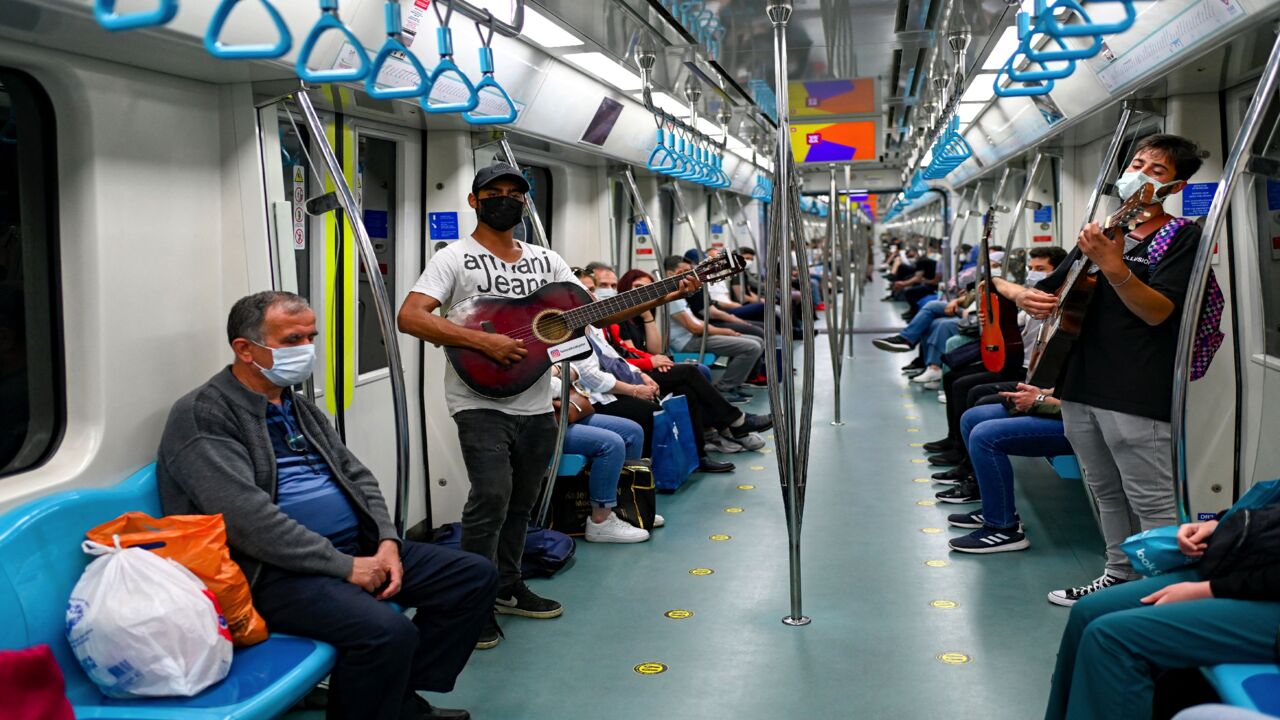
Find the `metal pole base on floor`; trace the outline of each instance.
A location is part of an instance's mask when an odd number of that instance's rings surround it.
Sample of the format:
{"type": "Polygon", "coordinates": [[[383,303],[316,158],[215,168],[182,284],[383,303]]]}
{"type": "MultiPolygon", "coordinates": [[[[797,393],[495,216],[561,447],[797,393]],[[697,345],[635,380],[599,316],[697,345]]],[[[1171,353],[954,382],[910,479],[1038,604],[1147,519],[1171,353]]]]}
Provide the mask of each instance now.
{"type": "Polygon", "coordinates": [[[803,616],[796,617],[788,616],[783,618],[781,622],[789,626],[799,627],[800,626],[805,626],[811,623],[811,618],[801,615],[803,616]]]}

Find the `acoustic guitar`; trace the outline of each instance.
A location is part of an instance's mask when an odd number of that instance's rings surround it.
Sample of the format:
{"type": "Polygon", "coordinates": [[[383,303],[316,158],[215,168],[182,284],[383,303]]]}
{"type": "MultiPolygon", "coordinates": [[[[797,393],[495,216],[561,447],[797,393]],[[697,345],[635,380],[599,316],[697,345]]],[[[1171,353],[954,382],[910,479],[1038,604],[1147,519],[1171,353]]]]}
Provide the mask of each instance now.
{"type": "Polygon", "coordinates": [[[987,213],[980,245],[977,272],[979,284],[979,338],[981,358],[984,366],[989,372],[1002,373],[1011,368],[1020,367],[1023,359],[1024,348],[1017,322],[1017,307],[1012,301],[997,292],[991,277],[991,266],[989,242],[995,228],[996,207],[992,205],[987,213]]]}
{"type": "MultiPolygon", "coordinates": [[[[1063,284],[1059,289],[1055,308],[1045,320],[1034,344],[1026,383],[1038,387],[1056,387],[1072,348],[1082,333],[1084,317],[1097,285],[1098,273],[1093,271],[1095,264],[1082,254],[1073,264],[1063,284]]],[[[1145,184],[1114,213],[1108,217],[1103,227],[1104,234],[1114,242],[1118,233],[1127,233],[1156,218],[1145,208],[1153,202],[1155,195],[1152,184],[1145,184]]]]}
{"type": "Polygon", "coordinates": [[[585,327],[625,311],[657,300],[676,290],[686,277],[695,276],[705,283],[720,281],[743,271],[746,263],[738,254],[722,253],[705,259],[690,271],[595,302],[584,288],[575,282],[550,283],[524,297],[510,298],[491,295],[477,295],[453,304],[446,316],[451,322],[464,327],[485,332],[503,334],[522,341],[528,354],[519,361],[505,366],[480,351],[462,347],[445,347],[445,354],[457,374],[470,389],[483,396],[496,399],[512,397],[526,391],[549,370],[552,362],[547,351],[552,347],[582,336],[585,327]]]}

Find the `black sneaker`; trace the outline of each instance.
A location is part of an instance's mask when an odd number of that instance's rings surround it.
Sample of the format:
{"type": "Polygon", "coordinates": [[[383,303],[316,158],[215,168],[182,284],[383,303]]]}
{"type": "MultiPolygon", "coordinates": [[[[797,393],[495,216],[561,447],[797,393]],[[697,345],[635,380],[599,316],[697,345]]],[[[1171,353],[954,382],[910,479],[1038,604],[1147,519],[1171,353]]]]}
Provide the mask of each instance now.
{"type": "Polygon", "coordinates": [[[928,442],[923,444],[922,449],[928,453],[939,453],[948,451],[954,449],[957,443],[949,437],[940,440],[928,442]]]}
{"type": "Polygon", "coordinates": [[[978,486],[976,482],[963,482],[947,490],[936,493],[935,497],[941,502],[960,504],[980,502],[981,500],[978,486]]]}
{"type": "Polygon", "coordinates": [[[470,720],[471,716],[468,711],[460,709],[451,709],[432,706],[429,702],[415,692],[405,698],[399,716],[400,720],[470,720]]]}
{"type": "MultiPolygon", "coordinates": [[[[985,523],[985,519],[980,510],[966,513],[948,515],[948,522],[952,527],[968,529],[976,529],[984,527],[985,523]]],[[[1015,520],[1019,525],[1019,529],[1021,529],[1021,522],[1019,514],[1015,513],[1015,520]]]]}
{"type": "Polygon", "coordinates": [[[1127,582],[1128,580],[1105,574],[1086,585],[1069,589],[1051,591],[1047,596],[1049,601],[1053,604],[1065,607],[1071,607],[1079,600],[1091,594],[1109,587],[1127,582]]]}
{"type": "Polygon", "coordinates": [[[773,427],[773,422],[770,416],[761,414],[749,414],[744,414],[744,420],[742,424],[738,426],[732,426],[729,428],[731,435],[735,438],[741,438],[753,432],[763,432],[773,427]]]}
{"type": "Polygon", "coordinates": [[[901,368],[903,372],[919,369],[920,370],[924,370],[926,366],[924,365],[923,357],[918,356],[906,365],[901,368]]]}
{"type": "Polygon", "coordinates": [[[966,455],[957,449],[954,449],[944,452],[929,456],[928,460],[931,465],[940,466],[952,466],[959,465],[965,460],[966,455]]]}
{"type": "Polygon", "coordinates": [[[951,539],[948,543],[951,549],[960,552],[982,554],[1022,550],[1028,548],[1030,544],[1025,535],[1016,528],[1006,529],[997,529],[984,527],[964,536],[951,539]]]}
{"type": "Polygon", "coordinates": [[[735,465],[730,462],[723,462],[715,460],[709,457],[703,457],[696,472],[711,473],[726,473],[731,472],[735,469],[735,465]]]}
{"type": "Polygon", "coordinates": [[[913,349],[914,345],[900,335],[894,335],[883,338],[873,339],[873,345],[879,349],[894,352],[908,352],[913,349]]]}
{"type": "Polygon", "coordinates": [[[496,616],[491,616],[478,637],[476,642],[475,649],[480,650],[491,649],[500,643],[504,635],[496,620],[496,616]]]}
{"type": "Polygon", "coordinates": [[[519,581],[506,589],[500,589],[495,600],[495,609],[500,614],[508,614],[540,619],[548,619],[560,616],[563,611],[562,605],[556,601],[540,597],[527,587],[523,581],[519,581]]]}
{"type": "Polygon", "coordinates": [[[736,390],[729,391],[721,393],[727,401],[733,404],[747,404],[753,399],[752,395],[736,390]]]}
{"type": "Polygon", "coordinates": [[[943,484],[958,484],[969,478],[971,473],[967,467],[962,465],[942,472],[933,473],[931,477],[934,481],[943,484]]]}

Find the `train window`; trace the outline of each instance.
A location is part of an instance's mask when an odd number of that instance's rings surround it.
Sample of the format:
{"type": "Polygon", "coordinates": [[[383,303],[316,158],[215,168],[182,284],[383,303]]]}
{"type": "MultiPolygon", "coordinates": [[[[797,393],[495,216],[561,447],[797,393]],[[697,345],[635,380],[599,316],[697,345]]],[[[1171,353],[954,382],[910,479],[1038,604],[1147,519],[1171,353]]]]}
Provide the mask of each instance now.
{"type": "MultiPolygon", "coordinates": [[[[361,134],[358,143],[358,185],[356,189],[365,225],[376,254],[380,272],[390,298],[398,297],[395,285],[397,234],[395,210],[397,206],[397,172],[396,157],[397,147],[394,141],[361,134]]],[[[387,353],[374,305],[372,285],[362,266],[359,279],[359,303],[357,309],[358,337],[358,372],[363,374],[388,367],[387,353]]]]}
{"type": "MultiPolygon", "coordinates": [[[[549,242],[555,250],[553,241],[551,204],[553,187],[550,170],[546,167],[527,165],[522,166],[523,172],[530,185],[529,198],[537,212],[549,242]]],[[[535,242],[535,236],[530,219],[526,215],[521,226],[517,227],[515,231],[515,237],[527,242],[535,242]]]]}
{"type": "MultiPolygon", "coordinates": [[[[1254,181],[1255,205],[1257,213],[1259,274],[1262,300],[1265,335],[1265,351],[1268,356],[1280,358],[1280,177],[1260,177],[1254,181]]],[[[1280,161],[1280,134],[1277,130],[1277,117],[1280,111],[1273,102],[1262,122],[1262,128],[1272,128],[1272,132],[1260,134],[1253,151],[1274,162],[1280,161]]],[[[1242,101],[1247,105],[1249,97],[1242,101]]]]}
{"type": "Polygon", "coordinates": [[[11,475],[37,466],[50,456],[60,440],[65,422],[64,374],[62,363],[60,296],[58,266],[54,119],[51,102],[33,78],[21,72],[0,67],[0,409],[0,476],[11,475]]]}

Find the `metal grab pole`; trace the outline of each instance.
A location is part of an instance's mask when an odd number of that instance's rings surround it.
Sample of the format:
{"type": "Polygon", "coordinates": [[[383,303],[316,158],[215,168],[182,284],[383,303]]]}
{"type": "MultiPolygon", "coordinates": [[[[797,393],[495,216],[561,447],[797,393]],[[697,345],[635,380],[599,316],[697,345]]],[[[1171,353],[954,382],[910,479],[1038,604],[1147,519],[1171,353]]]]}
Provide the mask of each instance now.
{"type": "MultiPolygon", "coordinates": [[[[814,302],[808,286],[809,268],[804,236],[800,231],[802,214],[799,209],[799,185],[801,181],[797,178],[792,200],[792,215],[795,225],[792,237],[792,250],[795,254],[797,275],[803,288],[801,293],[803,366],[801,375],[802,385],[798,428],[796,433],[795,448],[792,452],[792,474],[798,497],[797,524],[797,541],[802,526],[804,505],[807,482],[808,453],[811,437],[812,408],[813,404],[815,351],[814,302]]],[[[794,393],[790,412],[795,416],[794,393]]]]}
{"type": "Polygon", "coordinates": [[[407,401],[402,361],[389,298],[374,249],[357,202],[333,150],[328,143],[324,126],[320,121],[305,89],[300,88],[294,96],[310,132],[320,151],[322,158],[338,192],[338,200],[346,215],[346,219],[356,236],[360,260],[368,279],[381,334],[386,349],[392,396],[396,437],[396,460],[395,522],[398,534],[403,535],[406,528],[408,509],[410,446],[407,401]]]}
{"type": "Polygon", "coordinates": [[[546,528],[554,489],[557,480],[559,467],[562,459],[564,438],[569,424],[569,413],[572,372],[570,362],[567,358],[559,363],[561,385],[559,418],[555,448],[549,467],[548,476],[543,486],[541,497],[541,503],[536,518],[536,526],[546,528]]]}
{"type": "Polygon", "coordinates": [[[1025,211],[1036,177],[1045,155],[1037,151],[1028,169],[1025,184],[1017,203],[1013,208],[1010,220],[1010,225],[1005,244],[1005,253],[1003,265],[1004,277],[1008,280],[1013,253],[1013,247],[1018,231],[1025,220],[1025,211]]]}
{"type": "MultiPolygon", "coordinates": [[[[791,607],[783,623],[794,626],[808,625],[811,620],[803,615],[800,539],[802,510],[801,475],[796,474],[797,437],[793,433],[795,387],[792,372],[792,305],[789,292],[791,275],[793,243],[786,236],[797,236],[793,211],[798,206],[791,173],[788,110],[788,80],[786,28],[793,9],[790,0],[769,0],[767,12],[774,34],[775,91],[778,126],[776,132],[774,223],[775,232],[770,239],[771,254],[768,258],[768,285],[770,301],[781,299],[785,342],[780,344],[776,323],[766,323],[766,360],[770,368],[770,397],[775,425],[775,437],[781,438],[777,454],[783,489],[788,533],[791,607]],[[782,350],[781,364],[776,356],[780,346],[782,350]]],[[[812,354],[812,316],[808,314],[806,331],[810,362],[812,354]]],[[[811,293],[801,292],[802,306],[807,302],[811,314],[811,293]]]]}
{"type": "MultiPolygon", "coordinates": [[[[529,201],[525,203],[526,211],[531,222],[536,242],[545,248],[551,249],[551,245],[541,221],[535,204],[530,196],[529,201]]],[[[498,141],[507,163],[518,171],[523,173],[522,167],[518,163],[507,139],[506,133],[503,132],[498,141]]]]}
{"type": "MultiPolygon", "coordinates": [[[[677,220],[682,222],[688,226],[696,249],[701,257],[705,257],[704,247],[685,205],[682,192],[677,182],[670,182],[665,187],[672,193],[677,220]]],[[[706,285],[704,284],[701,289],[704,313],[698,351],[698,364],[704,364],[707,338],[711,317],[711,299],[706,285]]]]}
{"type": "Polygon", "coordinates": [[[1171,423],[1172,453],[1180,523],[1189,521],[1190,502],[1186,442],[1186,415],[1193,347],[1214,248],[1226,222],[1226,212],[1233,192],[1252,155],[1251,149],[1258,135],[1263,118],[1280,85],[1280,38],[1277,38],[1226,162],[1206,219],[1188,284],[1180,322],[1179,341],[1175,360],[1171,423]]]}
{"type": "MultiPolygon", "coordinates": [[[[842,313],[836,306],[838,295],[835,252],[837,247],[840,220],[844,212],[836,186],[836,168],[833,163],[829,168],[829,207],[827,227],[827,236],[823,254],[824,265],[822,286],[824,297],[829,350],[831,357],[834,394],[833,426],[840,426],[844,424],[841,419],[841,380],[842,360],[840,340],[843,336],[842,313]]],[[[848,276],[847,256],[842,256],[840,264],[846,265],[841,275],[848,276]]]]}
{"type": "MultiPolygon", "coordinates": [[[[660,247],[655,227],[644,206],[634,175],[630,166],[626,166],[623,170],[623,178],[630,196],[634,213],[646,225],[655,253],[665,250],[669,254],[669,244],[665,247],[660,247]]],[[[668,304],[662,304],[660,314],[660,329],[662,336],[662,343],[668,346],[670,342],[670,313],[668,304]]],[[[657,273],[661,279],[664,258],[659,258],[657,262],[657,273]]],[[[649,348],[650,353],[660,354],[667,348],[649,348]]]]}

